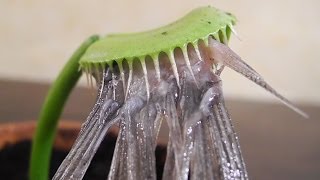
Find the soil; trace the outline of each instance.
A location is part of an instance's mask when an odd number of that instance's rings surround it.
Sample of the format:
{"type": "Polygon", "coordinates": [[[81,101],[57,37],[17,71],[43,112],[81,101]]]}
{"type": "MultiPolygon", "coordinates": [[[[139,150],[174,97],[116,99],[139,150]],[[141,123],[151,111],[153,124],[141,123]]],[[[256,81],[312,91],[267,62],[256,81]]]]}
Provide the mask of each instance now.
{"type": "MultiPolygon", "coordinates": [[[[31,140],[24,140],[18,142],[14,144],[7,144],[4,148],[0,150],[0,175],[1,179],[10,180],[27,180],[29,160],[31,145],[31,140]]],[[[105,180],[108,174],[112,160],[113,153],[116,141],[116,136],[108,134],[104,140],[101,144],[88,169],[84,178],[86,180],[105,180]]],[[[156,159],[157,179],[161,179],[165,161],[166,155],[166,146],[157,146],[155,153],[156,155],[156,159]]],[[[51,178],[67,154],[68,152],[64,150],[54,149],[52,156],[50,174],[51,178]]]]}

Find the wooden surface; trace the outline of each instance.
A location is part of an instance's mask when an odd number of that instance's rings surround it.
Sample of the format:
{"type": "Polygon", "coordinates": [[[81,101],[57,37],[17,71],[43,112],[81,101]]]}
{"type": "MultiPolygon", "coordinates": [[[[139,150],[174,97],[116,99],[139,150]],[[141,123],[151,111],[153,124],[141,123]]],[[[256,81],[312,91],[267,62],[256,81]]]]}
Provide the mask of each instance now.
{"type": "MultiPolygon", "coordinates": [[[[249,173],[250,179],[267,180],[281,180],[320,179],[320,106],[308,105],[300,105],[300,107],[310,115],[310,119],[304,119],[287,108],[280,104],[262,103],[231,99],[227,99],[227,106],[231,114],[236,129],[240,138],[240,142],[249,173]]],[[[27,120],[36,119],[43,100],[48,89],[49,85],[21,82],[0,81],[0,119],[4,122],[25,121],[27,120]]],[[[95,100],[94,91],[84,88],[76,88],[72,94],[63,114],[62,118],[83,121],[86,117],[95,100]]],[[[165,125],[160,135],[165,139],[167,131],[165,125]]]]}

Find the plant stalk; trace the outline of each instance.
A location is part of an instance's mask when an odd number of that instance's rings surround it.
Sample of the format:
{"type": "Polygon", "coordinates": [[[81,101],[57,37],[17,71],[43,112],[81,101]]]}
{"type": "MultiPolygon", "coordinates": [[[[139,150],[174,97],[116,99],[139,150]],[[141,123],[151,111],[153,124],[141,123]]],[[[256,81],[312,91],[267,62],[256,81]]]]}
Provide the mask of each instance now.
{"type": "Polygon", "coordinates": [[[62,70],[48,92],[40,113],[32,145],[30,164],[29,175],[30,180],[47,180],[49,177],[49,168],[50,162],[53,143],[55,137],[58,120],[59,119],[66,101],[73,88],[76,84],[80,77],[82,73],[79,69],[79,61],[82,56],[90,45],[97,41],[100,38],[96,35],[93,35],[83,42],[81,46],[76,50],[62,70]]]}

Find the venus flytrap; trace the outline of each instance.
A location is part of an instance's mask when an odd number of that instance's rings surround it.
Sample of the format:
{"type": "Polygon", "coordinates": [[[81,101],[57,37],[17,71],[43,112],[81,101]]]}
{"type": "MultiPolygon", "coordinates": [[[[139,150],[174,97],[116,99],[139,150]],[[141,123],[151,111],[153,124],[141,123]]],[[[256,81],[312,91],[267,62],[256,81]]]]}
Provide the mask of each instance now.
{"type": "Polygon", "coordinates": [[[166,121],[169,127],[169,137],[167,158],[162,179],[248,179],[238,140],[225,107],[223,97],[221,80],[219,76],[225,66],[229,67],[273,94],[288,106],[305,117],[306,115],[268,85],[258,73],[248,65],[226,45],[229,40],[236,18],[232,15],[209,6],[196,9],[191,12],[181,19],[161,28],[139,33],[108,35],[99,39],[95,37],[90,39],[76,54],[65,67],[51,89],[43,108],[33,146],[31,166],[31,179],[47,179],[48,162],[57,120],[67,96],[80,75],[79,68],[86,74],[91,83],[94,77],[99,87],[97,101],[83,126],[75,143],[68,155],[58,170],[53,179],[82,179],[98,147],[109,127],[114,124],[119,124],[120,130],[108,179],[156,179],[154,151],[158,134],[162,120],[166,121]]]}

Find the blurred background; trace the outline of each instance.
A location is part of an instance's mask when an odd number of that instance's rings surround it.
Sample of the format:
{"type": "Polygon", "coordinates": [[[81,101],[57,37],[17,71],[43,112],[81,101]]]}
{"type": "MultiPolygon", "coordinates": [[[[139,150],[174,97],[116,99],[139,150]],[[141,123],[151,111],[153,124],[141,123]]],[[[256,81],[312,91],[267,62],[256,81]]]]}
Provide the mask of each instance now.
{"type": "MultiPolygon", "coordinates": [[[[320,175],[320,75],[320,27],[318,23],[320,18],[320,0],[264,1],[244,0],[240,1],[224,0],[175,0],[165,0],[159,1],[141,0],[131,1],[127,0],[117,1],[100,0],[94,1],[75,0],[59,1],[27,0],[23,1],[13,0],[0,0],[0,121],[7,122],[36,119],[42,102],[48,88],[68,58],[83,40],[93,34],[105,34],[119,32],[132,32],[141,31],[158,27],[174,21],[198,6],[211,5],[234,14],[239,19],[235,28],[239,35],[241,40],[233,36],[229,46],[261,74],[277,90],[304,110],[310,115],[310,119],[304,119],[279,103],[275,98],[241,76],[230,70],[225,70],[222,76],[226,100],[238,132],[251,179],[318,179],[320,175]]],[[[82,121],[88,113],[95,99],[94,92],[89,90],[82,78],[66,107],[63,118],[82,121]]]]}

